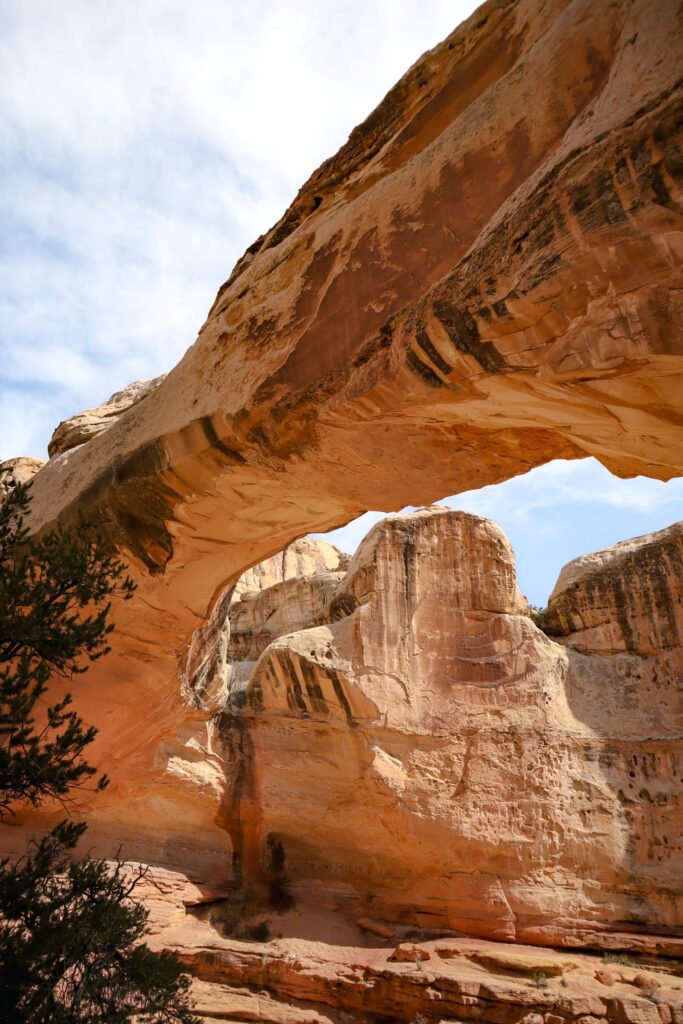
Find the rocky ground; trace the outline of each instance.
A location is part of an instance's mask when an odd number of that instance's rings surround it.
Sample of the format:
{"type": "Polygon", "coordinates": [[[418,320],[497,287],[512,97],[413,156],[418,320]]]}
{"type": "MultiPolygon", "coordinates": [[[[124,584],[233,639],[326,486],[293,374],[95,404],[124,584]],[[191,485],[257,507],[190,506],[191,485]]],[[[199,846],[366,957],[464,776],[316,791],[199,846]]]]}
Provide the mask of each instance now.
{"type": "MultiPolygon", "coordinates": [[[[270,1024],[372,1024],[476,1021],[494,1024],[595,1024],[612,1021],[628,1024],[679,1024],[683,1019],[683,939],[679,958],[619,952],[581,953],[491,942],[455,935],[436,937],[369,918],[354,920],[339,912],[326,912],[309,905],[282,913],[246,907],[247,917],[235,925],[235,901],[218,900],[187,911],[176,904],[172,912],[167,902],[151,944],[176,951],[197,977],[192,987],[198,1014],[204,1021],[263,1022],[270,1024]],[[253,929],[266,920],[275,935],[266,941],[239,939],[226,932],[253,929]]],[[[150,898],[149,905],[158,909],[160,902],[150,898]]]]}

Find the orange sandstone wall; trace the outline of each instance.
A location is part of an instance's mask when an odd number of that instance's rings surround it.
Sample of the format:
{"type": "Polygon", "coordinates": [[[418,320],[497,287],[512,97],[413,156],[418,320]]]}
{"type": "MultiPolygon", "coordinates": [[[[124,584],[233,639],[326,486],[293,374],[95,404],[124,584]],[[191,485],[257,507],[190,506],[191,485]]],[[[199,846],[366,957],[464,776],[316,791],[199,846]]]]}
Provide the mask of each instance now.
{"type": "Polygon", "coordinates": [[[228,880],[235,854],[226,824],[231,807],[218,725],[185,684],[188,646],[223,591],[244,570],[309,530],[332,528],[371,506],[389,510],[504,479],[550,459],[594,455],[617,474],[670,478],[683,468],[681,318],[680,12],[675,0],[522,0],[487,4],[411,68],[341,151],[312,175],[280,222],[250,248],[220,292],[195,344],[167,377],[119,415],[120,404],[103,414],[112,424],[84,443],[55,455],[33,480],[35,528],[87,506],[99,517],[139,581],[135,601],[116,609],[115,651],[78,685],[79,709],[101,729],[93,754],[113,778],[112,787],[86,810],[99,849],[110,852],[123,840],[130,855],[228,880]]]}

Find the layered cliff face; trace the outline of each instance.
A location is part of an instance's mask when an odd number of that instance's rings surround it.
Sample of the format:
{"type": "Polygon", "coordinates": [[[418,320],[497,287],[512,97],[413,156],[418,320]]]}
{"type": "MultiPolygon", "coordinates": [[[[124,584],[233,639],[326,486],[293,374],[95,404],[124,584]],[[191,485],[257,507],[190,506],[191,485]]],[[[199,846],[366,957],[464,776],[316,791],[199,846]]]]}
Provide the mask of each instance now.
{"type": "Polygon", "coordinates": [[[622,652],[657,654],[680,648],[683,643],[683,524],[677,523],[665,530],[624,542],[613,547],[584,556],[564,567],[550,599],[547,617],[547,628],[573,648],[589,653],[612,654],[622,652]]]}
{"type": "Polygon", "coordinates": [[[229,702],[238,701],[257,659],[270,641],[281,634],[327,620],[329,601],[342,574],[339,570],[348,564],[348,557],[326,541],[305,537],[295,541],[280,552],[244,572],[233,586],[221,595],[206,626],[194,633],[188,654],[184,674],[184,690],[190,701],[212,711],[222,710],[229,702]]]}
{"type": "MultiPolygon", "coordinates": [[[[302,901],[326,902],[355,916],[367,915],[511,941],[575,945],[596,943],[603,931],[667,934],[683,923],[680,781],[683,651],[680,643],[654,654],[615,653],[589,657],[553,640],[536,628],[517,589],[513,555],[505,537],[493,523],[468,514],[435,508],[384,520],[364,540],[346,572],[279,583],[231,609],[229,652],[240,682],[217,721],[226,767],[225,823],[231,839],[235,877],[242,884],[264,882],[268,836],[276,836],[286,852],[289,883],[302,901]]],[[[670,599],[658,573],[645,580],[640,566],[638,578],[662,606],[670,599]]],[[[652,540],[649,565],[657,565],[657,538],[652,540]]]]}
{"type": "MultiPolygon", "coordinates": [[[[349,567],[315,554],[316,577],[299,579],[306,553],[289,570],[278,553],[303,532],[336,527],[368,508],[395,509],[507,478],[550,459],[594,455],[616,473],[666,478],[683,473],[681,311],[680,13],[674,0],[523,0],[490,2],[408,72],[341,151],[314,174],[280,222],[246,253],[219,294],[193,348],[156,388],[120,398],[66,426],[33,481],[35,530],[86,509],[99,521],[139,584],[134,601],[114,609],[113,651],[77,683],[76,707],[99,731],[91,756],[113,778],[110,787],[82,809],[92,850],[110,856],[123,844],[125,855],[194,879],[192,891],[268,885],[268,836],[284,849],[290,889],[301,899],[364,915],[537,943],[619,943],[670,949],[680,916],[680,620],[675,601],[677,535],[573,573],[550,602],[555,640],[535,629],[517,592],[509,546],[495,526],[438,509],[389,520],[369,536],[349,567]],[[268,558],[275,559],[237,583],[241,573],[268,558]]],[[[1,852],[22,850],[25,835],[62,812],[25,813],[1,852]]],[[[448,1009],[459,1018],[483,1009],[465,989],[448,1009]]],[[[586,1001],[583,1017],[607,1012],[586,1001]]]]}
{"type": "MultiPolygon", "coordinates": [[[[683,954],[683,786],[683,646],[678,642],[638,651],[613,615],[610,650],[587,653],[584,634],[550,638],[536,627],[517,588],[513,553],[499,527],[479,517],[436,507],[385,519],[364,540],[346,570],[288,578],[233,602],[211,643],[224,650],[231,681],[216,721],[216,746],[226,770],[222,819],[231,842],[231,899],[196,908],[216,896],[175,881],[190,917],[158,887],[149,901],[163,922],[155,943],[177,951],[201,978],[195,987],[199,1009],[211,1019],[235,1016],[273,1021],[434,1021],[447,1019],[556,1024],[576,1020],[669,1023],[683,1014],[681,989],[662,962],[623,959],[618,967],[586,957],[536,953],[522,944],[622,950],[679,957],[683,954]],[[226,926],[240,913],[282,935],[254,949],[248,926],[226,926]],[[517,944],[510,951],[462,937],[461,933],[517,944]],[[272,849],[280,849],[280,870],[274,870],[272,849]]],[[[625,591],[637,607],[646,593],[664,629],[678,612],[680,579],[663,556],[682,529],[679,525],[589,556],[564,568],[552,604],[569,587],[586,616],[592,609],[585,595],[598,592],[613,611],[625,591]],[[588,566],[591,590],[581,591],[588,566]]],[[[191,689],[205,685],[201,671],[189,680],[191,689]]],[[[267,565],[250,575],[267,579],[267,565]]]]}

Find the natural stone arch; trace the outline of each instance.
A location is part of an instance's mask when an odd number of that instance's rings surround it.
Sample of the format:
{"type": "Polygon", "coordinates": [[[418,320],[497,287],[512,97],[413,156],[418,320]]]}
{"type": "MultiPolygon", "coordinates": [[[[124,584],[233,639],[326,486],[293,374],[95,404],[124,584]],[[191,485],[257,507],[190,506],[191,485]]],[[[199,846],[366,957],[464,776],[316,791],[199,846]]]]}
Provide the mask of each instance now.
{"type": "Polygon", "coordinates": [[[79,692],[82,711],[102,728],[94,756],[105,760],[115,781],[96,811],[109,828],[128,828],[133,814],[143,856],[148,822],[163,819],[179,851],[216,803],[210,768],[201,800],[162,772],[204,718],[183,703],[178,687],[190,636],[225,585],[241,571],[304,532],[332,528],[370,507],[389,510],[509,478],[553,458],[596,457],[616,473],[667,478],[682,473],[680,303],[680,173],[675,2],[624,0],[617,5],[521,0],[511,4],[489,3],[413,67],[339,153],[313,175],[278,225],[251,247],[222,289],[195,344],[161,385],[90,442],[51,460],[34,481],[35,527],[86,506],[96,510],[120,550],[130,558],[139,586],[135,601],[117,610],[116,650],[100,670],[96,665],[79,692]]]}

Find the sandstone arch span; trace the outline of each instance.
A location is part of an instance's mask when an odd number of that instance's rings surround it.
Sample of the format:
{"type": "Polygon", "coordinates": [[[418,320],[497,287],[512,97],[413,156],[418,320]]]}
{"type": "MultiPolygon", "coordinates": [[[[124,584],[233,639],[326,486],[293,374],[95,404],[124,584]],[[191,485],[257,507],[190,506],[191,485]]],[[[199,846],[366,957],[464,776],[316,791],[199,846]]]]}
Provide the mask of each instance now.
{"type": "Polygon", "coordinates": [[[217,871],[226,861],[224,832],[206,830],[221,793],[204,714],[183,702],[178,685],[190,637],[229,580],[300,533],[333,528],[370,507],[389,510],[504,479],[553,458],[596,457],[617,474],[666,478],[683,473],[681,294],[680,23],[674,0],[630,0],[597,5],[591,0],[491,1],[412,68],[339,152],[313,175],[279,223],[251,247],[219,294],[194,346],[156,389],[92,441],[52,459],[34,479],[36,527],[85,505],[97,509],[117,545],[130,559],[140,586],[134,603],[117,611],[116,649],[98,677],[94,669],[80,692],[83,712],[102,727],[96,752],[116,781],[97,809],[101,837],[125,834],[137,853],[189,864],[198,856],[197,828],[203,828],[201,857],[217,871]],[[183,766],[194,750],[205,766],[202,786],[184,787],[183,766]]]}

